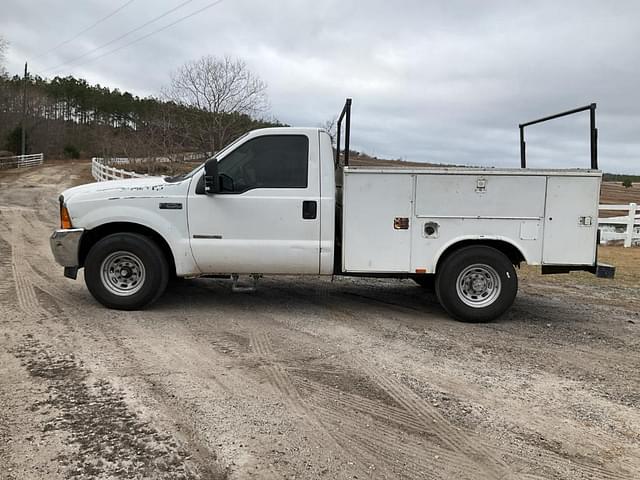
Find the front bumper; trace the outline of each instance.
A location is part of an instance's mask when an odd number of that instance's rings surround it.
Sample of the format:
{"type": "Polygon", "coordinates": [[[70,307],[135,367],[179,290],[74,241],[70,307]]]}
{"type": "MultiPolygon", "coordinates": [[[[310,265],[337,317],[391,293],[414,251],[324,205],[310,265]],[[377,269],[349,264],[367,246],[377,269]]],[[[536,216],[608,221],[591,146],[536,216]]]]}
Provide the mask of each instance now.
{"type": "Polygon", "coordinates": [[[55,261],[62,266],[66,268],[78,268],[80,263],[79,258],[79,250],[80,242],[85,230],[82,228],[73,228],[71,229],[63,229],[55,230],[50,238],[50,245],[55,261]]]}

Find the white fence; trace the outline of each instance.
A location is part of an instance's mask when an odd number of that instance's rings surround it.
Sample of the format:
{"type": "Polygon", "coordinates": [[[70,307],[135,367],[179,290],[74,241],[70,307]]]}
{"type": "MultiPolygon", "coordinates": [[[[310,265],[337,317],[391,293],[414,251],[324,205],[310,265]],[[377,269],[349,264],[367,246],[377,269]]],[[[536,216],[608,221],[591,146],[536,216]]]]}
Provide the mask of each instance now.
{"type": "Polygon", "coordinates": [[[599,210],[627,211],[627,216],[622,216],[598,219],[598,227],[600,231],[600,239],[601,243],[607,243],[611,241],[623,241],[625,247],[640,246],[640,215],[638,211],[638,207],[636,203],[631,203],[628,205],[599,205],[599,210]]]}
{"type": "Polygon", "coordinates": [[[104,163],[112,165],[132,165],[150,163],[188,162],[203,161],[212,156],[212,152],[189,152],[185,153],[181,153],[171,154],[167,156],[145,157],[112,157],[102,158],[103,162],[104,163]]]}
{"type": "Polygon", "coordinates": [[[144,177],[147,175],[113,167],[107,164],[103,158],[94,157],[92,160],[92,175],[97,181],[101,181],[121,179],[144,177]]]}
{"type": "Polygon", "coordinates": [[[188,153],[176,154],[171,157],[146,157],[142,158],[112,157],[108,158],[96,157],[92,158],[92,176],[98,181],[143,177],[148,176],[145,174],[140,174],[133,171],[117,168],[111,165],[127,165],[131,166],[144,164],[148,162],[157,162],[161,163],[198,161],[206,159],[210,157],[212,153],[208,152],[206,153],[188,153]]]}
{"type": "Polygon", "coordinates": [[[38,154],[4,157],[0,157],[0,169],[9,168],[16,168],[31,167],[41,165],[43,162],[43,152],[38,154]]]}

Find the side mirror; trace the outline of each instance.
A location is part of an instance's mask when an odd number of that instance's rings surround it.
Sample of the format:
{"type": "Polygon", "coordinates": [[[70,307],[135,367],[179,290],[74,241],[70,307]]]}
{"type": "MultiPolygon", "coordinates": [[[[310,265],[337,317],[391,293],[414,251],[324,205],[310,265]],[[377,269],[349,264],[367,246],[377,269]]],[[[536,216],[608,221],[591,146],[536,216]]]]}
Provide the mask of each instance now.
{"type": "Polygon", "coordinates": [[[218,171],[218,161],[215,157],[206,161],[204,169],[204,186],[206,194],[214,194],[220,192],[220,181],[218,171]]]}

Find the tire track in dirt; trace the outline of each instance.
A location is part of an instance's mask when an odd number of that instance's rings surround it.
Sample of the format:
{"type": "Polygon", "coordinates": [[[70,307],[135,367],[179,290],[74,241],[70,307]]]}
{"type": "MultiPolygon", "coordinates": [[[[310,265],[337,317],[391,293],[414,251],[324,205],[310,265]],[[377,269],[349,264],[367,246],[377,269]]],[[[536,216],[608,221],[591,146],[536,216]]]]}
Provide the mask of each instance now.
{"type": "MultiPolygon", "coordinates": [[[[186,375],[190,372],[198,371],[201,377],[200,384],[212,383],[222,391],[229,395],[242,395],[230,385],[223,381],[222,377],[215,374],[216,358],[211,358],[209,350],[200,348],[210,346],[200,342],[201,337],[197,336],[192,338],[187,330],[178,330],[175,335],[194,348],[186,348],[182,345],[168,346],[145,334],[145,329],[136,322],[133,330],[126,333],[136,338],[145,339],[142,345],[134,349],[118,335],[114,335],[113,329],[105,326],[100,327],[123,355],[131,368],[136,365],[135,372],[129,375],[143,381],[150,394],[160,402],[166,415],[179,425],[181,434],[186,437],[194,455],[203,465],[214,459],[214,463],[219,461],[217,452],[210,450],[204,435],[197,427],[198,421],[193,419],[198,417],[199,407],[193,403],[189,408],[188,391],[183,391],[188,399],[182,399],[165,381],[167,376],[186,375]],[[149,367],[142,362],[149,358],[156,359],[154,363],[161,373],[154,375],[140,374],[140,370],[145,371],[149,367]],[[171,366],[171,372],[166,372],[167,365],[171,366]],[[162,359],[163,364],[158,365],[158,359],[162,359]],[[194,341],[195,345],[189,342],[194,341]]],[[[275,480],[281,478],[273,470],[273,466],[260,463],[260,478],[275,480]]]]}
{"type": "MultiPolygon", "coordinates": [[[[434,444],[432,439],[428,439],[428,432],[423,423],[415,421],[410,412],[352,394],[345,394],[349,399],[341,403],[340,392],[325,386],[313,386],[308,382],[297,381],[290,378],[287,370],[278,365],[271,364],[262,367],[270,381],[288,402],[299,417],[308,419],[312,415],[314,420],[310,426],[324,430],[337,444],[368,459],[367,464],[374,465],[395,472],[399,465],[407,473],[411,473],[412,478],[426,478],[428,471],[433,479],[433,472],[443,471],[443,462],[457,466],[464,478],[478,478],[478,466],[466,456],[434,444]],[[414,436],[418,433],[424,441],[419,445],[412,445],[399,441],[403,430],[412,431],[414,436]],[[355,409],[370,417],[369,426],[376,416],[382,420],[373,428],[369,428],[366,421],[354,414],[355,409]],[[315,394],[315,398],[301,397],[300,391],[315,394]],[[394,429],[388,422],[397,424],[401,429],[394,429]],[[329,394],[321,393],[326,388],[329,394]],[[327,405],[338,408],[331,409],[327,405]]],[[[255,352],[268,359],[272,354],[268,339],[265,334],[252,334],[252,343],[255,352]]],[[[496,478],[494,475],[485,478],[496,478]]]]}
{"type": "MultiPolygon", "coordinates": [[[[596,460],[591,462],[586,458],[576,457],[539,444],[526,439],[521,439],[524,443],[534,447],[536,460],[534,463],[531,457],[519,455],[512,449],[497,452],[510,464],[526,465],[531,470],[538,470],[541,465],[545,467],[550,471],[554,471],[556,476],[562,476],[557,472],[559,461],[570,463],[573,470],[580,472],[583,477],[596,479],[605,478],[624,480],[630,480],[637,477],[624,473],[617,473],[594,463],[596,460]]],[[[539,419],[527,419],[526,426],[533,435],[540,436],[537,432],[544,431],[545,424],[539,419]]],[[[526,396],[527,401],[538,400],[538,405],[545,405],[550,399],[542,394],[527,391],[526,396]]],[[[452,392],[465,392],[465,385],[451,380],[452,392]]],[[[506,394],[518,398],[518,394],[523,395],[521,391],[501,385],[506,394]]],[[[561,396],[550,402],[550,408],[562,401],[561,396]]]]}
{"type": "MultiPolygon", "coordinates": [[[[538,449],[539,457],[544,457],[548,468],[555,470],[559,459],[571,462],[572,466],[593,479],[631,480],[637,477],[629,474],[613,472],[603,467],[575,459],[570,459],[542,449],[538,449]]],[[[510,475],[510,468],[504,461],[500,459],[500,455],[513,459],[517,459],[520,465],[527,465],[531,470],[535,470],[538,466],[529,458],[523,457],[508,451],[493,452],[487,449],[493,447],[482,445],[479,440],[475,440],[471,446],[476,450],[475,454],[481,458],[498,459],[498,469],[505,469],[506,466],[506,471],[500,474],[510,475]],[[490,452],[488,456],[483,452],[490,452]]],[[[322,308],[328,311],[329,315],[339,320],[346,319],[351,322],[352,321],[362,322],[362,317],[356,315],[340,306],[329,303],[321,303],[315,300],[314,296],[304,295],[304,300],[311,304],[322,308]]],[[[370,375],[374,379],[378,374],[373,372],[365,360],[360,360],[359,363],[365,370],[369,370],[370,375]]],[[[424,402],[429,410],[440,416],[440,412],[433,407],[428,402],[424,402]]],[[[403,398],[403,393],[396,396],[392,395],[393,389],[388,392],[396,402],[403,398]]],[[[415,393],[410,389],[401,384],[401,388],[400,392],[409,392],[415,397],[415,393]]],[[[605,354],[594,353],[594,359],[605,360],[606,358],[605,354]]],[[[386,302],[382,302],[382,306],[389,305],[385,308],[391,308],[391,305],[386,302]]],[[[619,360],[625,360],[629,361],[630,359],[621,355],[619,360]]],[[[525,474],[530,478],[536,478],[536,474],[525,474]]],[[[440,434],[443,434],[445,438],[449,438],[446,430],[440,434]]],[[[426,426],[434,425],[427,418],[426,426]]],[[[546,399],[542,395],[536,395],[539,400],[546,399]]],[[[457,435],[457,438],[464,440],[465,436],[457,435]]],[[[413,413],[421,411],[419,405],[413,413]]],[[[519,471],[518,476],[526,475],[519,471]]],[[[590,352],[586,351],[587,357],[590,352]]],[[[449,428],[456,428],[449,425],[449,428]]],[[[513,393],[518,393],[514,389],[513,393]]],[[[458,430],[453,430],[454,434],[458,430]]],[[[491,474],[491,470],[487,473],[491,474]]]]}
{"type": "MultiPolygon", "coordinates": [[[[340,451],[349,448],[344,443],[336,441],[334,435],[305,403],[285,369],[275,363],[270,341],[265,333],[250,332],[250,343],[255,354],[259,355],[264,363],[259,367],[265,374],[268,380],[285,401],[287,406],[306,427],[309,438],[319,447],[324,448],[330,443],[335,451],[340,451]]],[[[361,462],[354,462],[357,475],[368,475],[369,471],[360,458],[361,462]]],[[[377,458],[367,455],[369,463],[375,462],[377,458]]]]}
{"type": "MultiPolygon", "coordinates": [[[[498,478],[510,478],[513,474],[510,468],[498,455],[491,452],[478,440],[473,439],[467,440],[467,436],[463,435],[443,417],[440,412],[415,394],[412,390],[396,381],[387,378],[370,367],[367,362],[354,356],[350,356],[361,370],[367,373],[370,378],[400,406],[404,408],[408,414],[413,416],[422,427],[422,432],[430,432],[436,435],[442,444],[447,446],[450,450],[471,461],[468,471],[472,478],[485,478],[489,479],[498,478]],[[480,473],[483,477],[477,477],[480,473]]],[[[330,303],[321,305],[330,311],[330,315],[348,319],[362,321],[363,318],[330,303]]],[[[311,304],[317,305],[313,298],[304,298],[311,304]]],[[[260,340],[258,340],[258,349],[262,348],[260,340]]]]}
{"type": "Polygon", "coordinates": [[[298,380],[294,382],[300,390],[309,394],[307,401],[313,404],[315,410],[325,412],[329,416],[333,416],[336,421],[351,422],[352,426],[356,427],[362,424],[362,417],[353,414],[356,410],[372,418],[370,424],[375,423],[377,419],[384,422],[364,431],[360,430],[358,434],[366,437],[368,441],[377,442],[374,450],[379,451],[390,448],[408,456],[418,457],[418,452],[423,455],[428,454],[433,458],[442,460],[430,464],[416,463],[421,468],[442,469],[442,462],[465,467],[457,475],[470,475],[466,478],[477,478],[477,466],[471,458],[449,448],[432,432],[431,424],[427,424],[405,409],[390,406],[382,402],[369,399],[333,388],[325,385],[317,386],[307,382],[298,380]],[[398,441],[388,442],[388,438],[398,433],[384,424],[394,423],[402,430],[420,435],[430,443],[423,442],[420,447],[405,445],[398,441]],[[340,417],[325,408],[328,402],[336,409],[340,411],[340,417]]]}
{"type": "Polygon", "coordinates": [[[3,285],[13,283],[15,290],[18,306],[24,313],[40,321],[49,314],[39,303],[33,286],[28,280],[27,275],[25,275],[26,263],[24,252],[24,245],[20,240],[20,235],[15,220],[21,216],[12,210],[4,210],[3,215],[9,216],[9,222],[15,227],[11,229],[6,228],[3,223],[0,229],[0,235],[9,246],[10,251],[11,277],[5,277],[2,281],[3,285]]]}
{"type": "MultiPolygon", "coordinates": [[[[342,428],[335,431],[334,435],[339,442],[348,446],[354,453],[358,453],[363,457],[369,457],[376,458],[377,462],[383,461],[388,464],[394,465],[394,478],[427,479],[440,479],[445,480],[448,478],[434,473],[442,470],[442,466],[438,465],[434,470],[426,471],[413,463],[412,461],[405,458],[401,459],[389,454],[388,450],[360,435],[359,432],[351,432],[347,429],[342,428]]],[[[376,477],[373,471],[369,476],[376,477]]],[[[371,464],[370,468],[373,469],[376,464],[371,464]]],[[[465,477],[456,477],[461,480],[465,477]]]]}
{"type": "Polygon", "coordinates": [[[453,451],[466,456],[475,463],[477,467],[481,469],[488,478],[509,478],[513,473],[507,464],[497,455],[492,452],[479,440],[474,438],[469,431],[463,434],[448,421],[437,409],[420,397],[412,390],[396,379],[377,370],[364,360],[354,356],[355,363],[365,372],[400,405],[401,405],[430,431],[437,435],[441,442],[446,445],[453,451]]]}
{"type": "Polygon", "coordinates": [[[524,457],[513,453],[509,453],[505,456],[522,464],[528,464],[535,468],[541,464],[551,470],[555,470],[557,475],[558,465],[558,460],[563,460],[569,463],[572,471],[581,473],[579,478],[586,478],[594,480],[637,480],[639,476],[631,474],[614,472],[602,466],[597,465],[593,463],[589,463],[585,460],[581,460],[574,457],[568,458],[559,454],[543,449],[539,449],[536,453],[537,457],[535,464],[529,457],[524,457]]]}
{"type": "MultiPolygon", "coordinates": [[[[488,445],[484,449],[479,440],[474,440],[475,449],[490,451],[490,458],[501,459],[499,469],[504,469],[507,461],[512,465],[516,460],[519,467],[532,471],[539,471],[539,462],[543,457],[545,466],[556,473],[563,464],[558,462],[569,462],[573,471],[577,471],[586,478],[598,479],[602,478],[614,480],[630,480],[637,477],[624,473],[613,472],[605,467],[601,467],[588,462],[547,451],[534,444],[530,445],[536,449],[538,457],[535,462],[530,458],[519,455],[511,448],[501,450],[488,445]]],[[[347,310],[342,306],[316,301],[313,295],[301,294],[300,300],[319,308],[326,314],[340,321],[353,321],[362,326],[363,318],[347,310]]],[[[533,473],[511,472],[508,465],[505,472],[497,473],[489,471],[485,473],[490,478],[500,478],[499,475],[508,475],[503,478],[546,478],[533,473]]],[[[263,313],[259,314],[266,320],[285,326],[290,329],[314,336],[314,334],[305,330],[299,330],[296,325],[290,321],[283,321],[271,315],[263,313]]],[[[351,358],[350,354],[343,353],[344,358],[351,358]]],[[[431,424],[428,420],[425,427],[430,428],[431,424]]],[[[275,288],[285,291],[282,287],[275,288]]],[[[408,390],[415,396],[413,390],[408,390]]]]}
{"type": "MultiPolygon", "coordinates": [[[[227,344],[227,340],[240,341],[240,346],[244,344],[243,340],[245,336],[249,338],[249,347],[252,352],[260,356],[264,363],[256,367],[267,377],[268,382],[285,402],[289,411],[304,425],[310,428],[303,430],[306,438],[311,438],[316,445],[324,447],[329,444],[334,444],[339,450],[344,451],[346,447],[340,442],[336,442],[333,433],[333,429],[323,419],[318,417],[301,396],[290,378],[288,370],[277,364],[271,343],[266,333],[256,333],[256,329],[248,331],[244,325],[239,329],[243,334],[234,333],[220,334],[226,339],[223,343],[227,344]]],[[[209,345],[209,341],[205,338],[212,332],[199,330],[200,322],[195,327],[189,326],[189,331],[209,345]]],[[[364,457],[369,459],[368,464],[379,463],[378,456],[369,454],[364,457]]],[[[276,323],[270,316],[264,314],[264,321],[272,323],[276,323]]],[[[370,471],[363,465],[360,470],[369,476],[370,471]]],[[[388,465],[394,465],[401,460],[397,459],[388,465]]],[[[232,347],[229,351],[233,352],[238,349],[232,347]]],[[[176,362],[186,360],[175,358],[176,362]]],[[[171,352],[164,352],[165,355],[171,355],[171,352]]],[[[202,360],[200,359],[199,363],[202,368],[202,360]]],[[[263,324],[260,328],[264,328],[263,324]]]]}
{"type": "MultiPolygon", "coordinates": [[[[464,436],[456,429],[450,425],[440,412],[419,397],[410,389],[389,375],[385,375],[375,370],[360,358],[357,363],[383,386],[387,387],[390,394],[418,418],[425,422],[425,426],[434,426],[439,437],[444,440],[457,450],[471,452],[474,458],[488,459],[494,463],[487,466],[489,474],[499,478],[518,478],[525,474],[530,478],[536,478],[535,474],[523,472],[513,472],[502,459],[498,457],[498,452],[491,446],[482,444],[470,434],[464,436]]],[[[571,459],[564,459],[570,462],[572,466],[594,479],[632,480],[636,477],[622,473],[613,472],[603,467],[571,459]]],[[[544,450],[539,450],[539,456],[545,458],[547,467],[555,470],[559,456],[544,450]]],[[[528,458],[505,451],[500,453],[507,457],[518,460],[519,465],[529,465],[531,469],[536,469],[537,465],[528,458]]]]}
{"type": "MultiPolygon", "coordinates": [[[[478,441],[467,442],[466,437],[458,432],[456,428],[449,424],[439,412],[435,411],[436,420],[425,414],[436,409],[427,403],[426,408],[419,403],[425,403],[411,390],[407,387],[402,386],[403,390],[398,391],[398,386],[392,383],[376,381],[375,384],[381,388],[397,404],[401,406],[421,424],[423,432],[431,432],[437,433],[438,439],[452,451],[458,454],[464,459],[470,459],[471,463],[467,471],[471,478],[508,478],[512,473],[509,467],[498,456],[491,453],[478,441]],[[464,450],[459,448],[457,444],[449,439],[453,437],[457,439],[459,444],[467,446],[464,450]],[[404,400],[403,394],[409,394],[415,401],[408,401],[404,400]],[[472,457],[466,452],[472,447],[472,457]],[[487,458],[492,459],[490,463],[486,461],[487,458]],[[434,432],[433,425],[437,426],[434,432]]],[[[363,319],[330,303],[322,307],[330,309],[332,315],[361,321],[363,319]]],[[[356,361],[356,365],[375,381],[380,374],[372,374],[372,370],[364,361],[356,361]]],[[[256,339],[256,349],[260,352],[269,351],[263,345],[269,341],[256,339]]],[[[274,373],[274,383],[282,382],[283,375],[287,372],[281,369],[281,372],[274,373]]],[[[286,396],[292,387],[288,386],[280,388],[286,396]]],[[[268,319],[281,324],[282,322],[274,319],[267,315],[268,319]]],[[[306,298],[309,303],[315,304],[314,300],[306,298]]],[[[299,398],[297,391],[295,395],[299,398]]],[[[291,329],[291,325],[286,326],[291,329]]]]}
{"type": "Polygon", "coordinates": [[[471,461],[444,448],[437,446],[429,439],[419,437],[415,438],[407,438],[407,435],[402,435],[403,431],[389,425],[389,423],[371,418],[367,419],[352,414],[349,409],[335,408],[327,408],[326,403],[317,399],[310,402],[321,418],[326,419],[339,426],[338,430],[348,435],[352,442],[359,443],[365,447],[369,445],[374,453],[384,454],[389,458],[392,465],[403,462],[410,462],[419,474],[416,478],[423,478],[427,472],[436,472],[450,466],[460,467],[458,473],[467,478],[474,478],[474,474],[468,476],[463,473],[476,472],[476,467],[471,461]],[[423,440],[418,444],[415,440],[423,440]]]}
{"type": "Polygon", "coordinates": [[[42,259],[42,252],[25,249],[27,241],[33,234],[33,226],[26,221],[24,212],[19,211],[11,211],[11,224],[15,227],[10,231],[0,228],[0,234],[9,244],[12,251],[11,255],[14,280],[17,295],[20,305],[25,312],[37,316],[42,313],[42,307],[37,300],[37,296],[34,291],[34,286],[48,294],[59,303],[69,306],[75,305],[68,297],[70,292],[56,286],[40,269],[33,266],[30,258],[36,256],[42,259]]]}
{"type": "Polygon", "coordinates": [[[316,397],[332,404],[344,410],[358,411],[364,414],[395,424],[406,431],[427,435],[429,434],[424,431],[424,424],[418,421],[405,410],[396,407],[390,406],[384,403],[339,390],[325,385],[319,386],[306,381],[293,380],[296,387],[311,396],[311,401],[316,397]]]}
{"type": "MultiPolygon", "coordinates": [[[[73,291],[69,291],[52,284],[50,280],[46,278],[44,273],[38,269],[34,268],[27,259],[24,251],[17,254],[24,260],[20,262],[20,278],[24,279],[24,283],[32,292],[35,286],[50,297],[68,317],[75,318],[84,318],[87,314],[86,310],[81,309],[73,298],[69,298],[69,295],[77,297],[73,291]]],[[[118,339],[113,337],[113,332],[104,330],[102,323],[100,326],[103,336],[97,336],[89,331],[83,330],[85,334],[97,341],[113,341],[122,348],[125,348],[122,342],[118,339]]],[[[22,231],[24,235],[28,235],[26,228],[32,229],[34,225],[25,225],[24,218],[20,215],[14,220],[20,226],[15,231],[22,231]]],[[[222,341],[219,346],[223,350],[230,348],[231,343],[222,341]]],[[[188,430],[187,425],[184,421],[181,429],[188,430]]],[[[158,351],[156,355],[162,355],[163,351],[158,351]]],[[[34,301],[37,302],[37,297],[34,293],[34,301]]],[[[176,418],[181,417],[178,414],[176,418]]]]}
{"type": "Polygon", "coordinates": [[[0,235],[0,304],[10,307],[15,306],[14,296],[15,292],[15,285],[10,281],[8,279],[12,278],[13,273],[12,260],[12,246],[0,235]]]}
{"type": "MultiPolygon", "coordinates": [[[[28,235],[34,233],[35,228],[33,223],[25,219],[21,210],[9,212],[12,229],[0,228],[0,237],[7,241],[11,249],[11,262],[12,272],[19,308],[30,318],[35,319],[37,323],[44,323],[51,337],[54,333],[50,323],[41,320],[62,319],[66,332],[65,337],[73,335],[74,329],[71,325],[69,318],[84,318],[86,314],[72,300],[67,298],[68,292],[52,284],[39,269],[35,269],[27,259],[36,256],[37,252],[32,251],[28,252],[25,247],[36,247],[27,243],[28,235]],[[52,303],[52,308],[55,312],[50,311],[39,301],[36,289],[42,291],[52,303]]],[[[204,468],[206,478],[221,478],[226,475],[218,471],[216,467],[211,467],[211,462],[200,455],[199,450],[195,450],[192,454],[198,461],[200,467],[204,468]]],[[[104,385],[111,389],[109,382],[102,380],[97,380],[104,385]]],[[[81,462],[81,468],[94,468],[81,462]]],[[[192,439],[188,437],[188,442],[191,443],[192,439]]],[[[104,444],[96,447],[104,448],[104,444]]],[[[191,474],[188,478],[195,478],[191,474]]],[[[165,468],[161,464],[160,469],[165,468]]],[[[114,402],[108,401],[109,405],[114,402]]],[[[79,384],[77,388],[83,387],[79,384]]]]}

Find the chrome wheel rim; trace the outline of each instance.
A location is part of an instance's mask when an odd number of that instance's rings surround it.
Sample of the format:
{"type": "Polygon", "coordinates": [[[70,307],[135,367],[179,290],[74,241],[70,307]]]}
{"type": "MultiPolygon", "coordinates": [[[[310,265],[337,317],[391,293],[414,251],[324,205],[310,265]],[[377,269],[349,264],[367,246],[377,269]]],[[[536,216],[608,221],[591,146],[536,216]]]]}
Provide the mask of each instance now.
{"type": "Polygon", "coordinates": [[[458,296],[465,305],[474,308],[484,308],[494,303],[499,296],[501,291],[501,280],[496,270],[491,266],[484,264],[473,264],[464,269],[458,276],[456,283],[456,287],[458,296]]]}
{"type": "Polygon", "coordinates": [[[104,286],[110,293],[119,296],[129,296],[138,292],[144,284],[146,275],[144,265],[140,258],[131,252],[123,251],[116,251],[107,256],[103,261],[101,267],[101,279],[104,286]]]}

